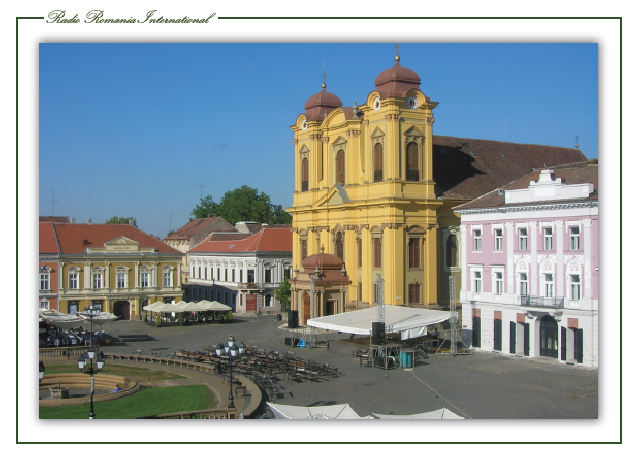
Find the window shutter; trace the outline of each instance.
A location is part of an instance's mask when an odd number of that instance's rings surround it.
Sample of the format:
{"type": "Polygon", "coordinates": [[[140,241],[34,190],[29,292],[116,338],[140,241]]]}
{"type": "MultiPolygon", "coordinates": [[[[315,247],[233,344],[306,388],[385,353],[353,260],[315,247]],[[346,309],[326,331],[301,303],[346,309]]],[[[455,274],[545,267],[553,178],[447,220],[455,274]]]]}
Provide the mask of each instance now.
{"type": "Polygon", "coordinates": [[[494,350],[501,351],[502,349],[502,320],[500,319],[494,319],[494,350]]]}
{"type": "Polygon", "coordinates": [[[565,360],[566,362],[567,356],[567,350],[566,346],[567,340],[567,331],[566,327],[562,326],[561,329],[561,360],[565,360]]]}
{"type": "Polygon", "coordinates": [[[583,329],[577,329],[576,334],[576,339],[575,344],[576,342],[576,351],[575,349],[577,363],[578,362],[583,364],[583,329]]]}
{"type": "Polygon", "coordinates": [[[513,320],[510,323],[510,353],[515,355],[516,351],[516,324],[513,320]]]}
{"type": "Polygon", "coordinates": [[[481,345],[480,341],[481,337],[481,318],[479,317],[473,317],[472,320],[472,345],[475,347],[480,347],[481,345]]]}
{"type": "Polygon", "coordinates": [[[530,340],[529,323],[525,323],[524,326],[524,352],[525,356],[529,356],[530,346],[530,340]]]}

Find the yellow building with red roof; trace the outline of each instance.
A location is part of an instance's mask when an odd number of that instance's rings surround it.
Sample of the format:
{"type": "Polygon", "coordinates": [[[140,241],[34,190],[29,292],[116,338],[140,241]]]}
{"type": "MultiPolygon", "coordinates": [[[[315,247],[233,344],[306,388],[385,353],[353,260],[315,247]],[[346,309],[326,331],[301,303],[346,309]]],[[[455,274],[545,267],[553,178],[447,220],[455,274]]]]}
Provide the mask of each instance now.
{"type": "Polygon", "coordinates": [[[65,313],[79,312],[92,304],[123,319],[140,319],[142,307],[158,301],[164,302],[181,301],[183,293],[180,278],[182,253],[154,238],[132,225],[108,224],[40,223],[40,251],[58,249],[57,272],[50,273],[58,291],[58,311],[65,313]]]}

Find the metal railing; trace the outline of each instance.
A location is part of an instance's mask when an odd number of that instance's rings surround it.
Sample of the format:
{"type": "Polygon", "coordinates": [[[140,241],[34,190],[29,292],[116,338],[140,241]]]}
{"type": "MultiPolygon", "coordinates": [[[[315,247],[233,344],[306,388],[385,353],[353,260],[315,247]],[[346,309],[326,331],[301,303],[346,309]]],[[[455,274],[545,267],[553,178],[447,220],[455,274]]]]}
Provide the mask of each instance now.
{"type": "Polygon", "coordinates": [[[520,298],[520,305],[530,307],[541,307],[560,308],[564,308],[564,297],[546,297],[534,295],[522,295],[520,298]]]}

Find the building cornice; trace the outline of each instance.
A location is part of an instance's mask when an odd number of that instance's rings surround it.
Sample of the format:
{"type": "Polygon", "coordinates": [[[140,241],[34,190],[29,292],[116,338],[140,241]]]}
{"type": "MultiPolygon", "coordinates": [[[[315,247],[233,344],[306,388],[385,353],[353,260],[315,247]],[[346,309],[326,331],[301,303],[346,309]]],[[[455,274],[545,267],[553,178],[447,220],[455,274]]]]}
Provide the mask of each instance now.
{"type": "Polygon", "coordinates": [[[598,201],[590,201],[588,202],[567,203],[548,205],[528,205],[506,206],[473,209],[457,210],[456,212],[461,215],[470,214],[490,214],[497,213],[501,214],[518,212],[539,211],[545,211],[573,209],[598,207],[598,201]]]}

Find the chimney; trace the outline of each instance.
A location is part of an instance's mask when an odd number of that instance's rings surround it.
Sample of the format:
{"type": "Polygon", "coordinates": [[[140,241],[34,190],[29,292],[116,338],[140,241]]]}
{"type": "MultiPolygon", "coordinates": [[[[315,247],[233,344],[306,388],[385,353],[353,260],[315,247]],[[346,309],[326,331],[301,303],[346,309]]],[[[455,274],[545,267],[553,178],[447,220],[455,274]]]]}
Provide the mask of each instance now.
{"type": "Polygon", "coordinates": [[[133,219],[129,219],[129,225],[133,225],[134,224],[134,220],[133,219]]]}
{"type": "Polygon", "coordinates": [[[189,222],[192,222],[193,220],[193,218],[189,218],[189,222]]]}
{"type": "Polygon", "coordinates": [[[92,220],[90,219],[88,219],[87,222],[87,224],[92,224],[92,220]]]}
{"type": "Polygon", "coordinates": [[[75,218],[71,218],[71,224],[75,224],[76,223],[76,219],[75,218]]]}
{"type": "Polygon", "coordinates": [[[207,218],[211,218],[211,215],[209,214],[208,213],[207,218]]]}

